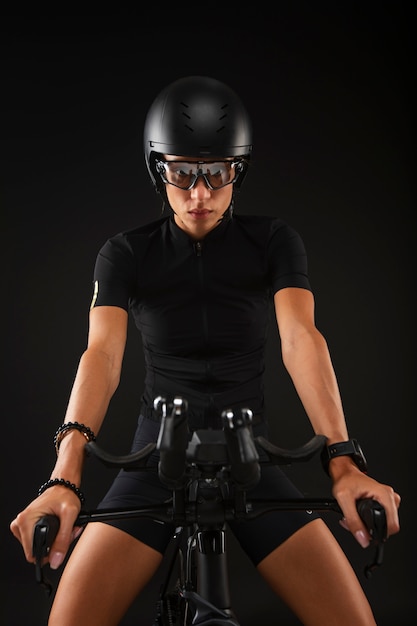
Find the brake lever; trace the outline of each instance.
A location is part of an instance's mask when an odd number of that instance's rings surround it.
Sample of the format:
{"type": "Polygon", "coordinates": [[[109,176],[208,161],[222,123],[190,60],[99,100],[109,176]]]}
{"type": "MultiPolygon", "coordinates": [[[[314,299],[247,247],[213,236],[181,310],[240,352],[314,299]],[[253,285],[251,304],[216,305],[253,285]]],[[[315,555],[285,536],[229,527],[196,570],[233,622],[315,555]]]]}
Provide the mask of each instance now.
{"type": "Polygon", "coordinates": [[[370,498],[359,500],[357,506],[358,512],[362,520],[366,526],[371,536],[371,546],[375,546],[375,552],[373,560],[369,564],[365,566],[364,571],[366,577],[370,578],[374,570],[383,564],[384,544],[387,538],[387,527],[385,510],[379,502],[370,498]]]}
{"type": "Polygon", "coordinates": [[[35,558],[35,576],[36,582],[44,588],[49,597],[52,591],[52,586],[48,579],[44,576],[43,565],[44,558],[48,556],[49,552],[58,532],[60,523],[59,518],[53,515],[46,515],[39,519],[34,528],[32,553],[35,558]]]}

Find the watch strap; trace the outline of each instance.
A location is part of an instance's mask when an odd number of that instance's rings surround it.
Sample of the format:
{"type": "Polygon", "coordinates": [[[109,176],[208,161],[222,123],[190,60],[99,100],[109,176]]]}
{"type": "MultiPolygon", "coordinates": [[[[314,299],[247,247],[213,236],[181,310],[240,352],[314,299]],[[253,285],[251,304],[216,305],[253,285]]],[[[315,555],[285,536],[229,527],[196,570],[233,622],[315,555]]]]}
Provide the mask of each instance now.
{"type": "Polygon", "coordinates": [[[356,439],[348,439],[350,440],[330,444],[329,446],[324,446],[321,455],[321,459],[323,467],[327,474],[329,474],[329,463],[333,458],[341,456],[350,456],[355,463],[362,472],[367,472],[367,463],[360,445],[356,439]]]}

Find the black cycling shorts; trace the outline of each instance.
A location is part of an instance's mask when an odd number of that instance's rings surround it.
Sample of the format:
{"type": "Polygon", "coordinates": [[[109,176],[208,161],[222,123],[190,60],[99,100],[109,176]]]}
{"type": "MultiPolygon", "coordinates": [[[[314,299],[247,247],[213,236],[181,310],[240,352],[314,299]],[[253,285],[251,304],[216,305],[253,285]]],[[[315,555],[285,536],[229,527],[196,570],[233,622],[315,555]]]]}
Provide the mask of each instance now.
{"type": "MultiPolygon", "coordinates": [[[[228,522],[229,526],[243,549],[252,561],[256,565],[295,532],[309,522],[318,517],[315,513],[304,511],[272,511],[253,520],[228,522]]],[[[154,451],[147,463],[153,468],[145,471],[120,471],[106,495],[100,503],[98,508],[144,507],[171,499],[172,492],[159,480],[157,469],[160,454],[154,451]]],[[[144,518],[132,518],[105,522],[115,527],[119,528],[163,554],[175,529],[175,525],[144,518]]],[[[276,466],[264,466],[259,483],[247,492],[247,499],[296,498],[302,497],[302,493],[297,489],[282,470],[276,466]]],[[[131,451],[137,451],[150,442],[156,442],[159,434],[160,423],[151,419],[140,416],[131,451]]],[[[253,427],[254,435],[266,434],[264,423],[253,427]]]]}

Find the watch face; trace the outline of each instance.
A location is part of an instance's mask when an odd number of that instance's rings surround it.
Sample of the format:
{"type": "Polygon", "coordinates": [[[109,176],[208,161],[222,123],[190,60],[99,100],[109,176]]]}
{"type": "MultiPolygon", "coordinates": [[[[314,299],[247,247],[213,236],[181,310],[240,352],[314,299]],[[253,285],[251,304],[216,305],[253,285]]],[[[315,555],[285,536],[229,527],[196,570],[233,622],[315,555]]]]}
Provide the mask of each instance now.
{"type": "Polygon", "coordinates": [[[364,455],[360,445],[357,441],[358,440],[353,439],[352,442],[355,451],[352,457],[355,462],[359,468],[360,469],[364,472],[367,470],[367,463],[364,455]]]}

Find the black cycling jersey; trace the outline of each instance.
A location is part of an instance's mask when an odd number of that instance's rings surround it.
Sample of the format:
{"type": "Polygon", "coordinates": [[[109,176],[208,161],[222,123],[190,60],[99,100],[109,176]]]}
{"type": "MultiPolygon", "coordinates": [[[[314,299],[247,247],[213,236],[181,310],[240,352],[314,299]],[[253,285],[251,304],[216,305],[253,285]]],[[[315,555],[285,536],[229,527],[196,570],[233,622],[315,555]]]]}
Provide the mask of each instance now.
{"type": "MultiPolygon", "coordinates": [[[[158,439],[160,416],[153,411],[153,399],[161,395],[168,400],[181,395],[189,403],[188,418],[190,433],[197,428],[221,428],[221,412],[228,408],[250,407],[260,422],[263,417],[263,379],[267,330],[272,311],[273,293],[288,286],[310,289],[305,250],[299,235],[281,220],[270,217],[234,216],[223,221],[200,242],[195,242],[169,217],[115,236],[103,246],[96,261],[94,306],[111,305],[130,310],[141,333],[146,365],[146,375],[143,401],[131,453],[158,439]]],[[[256,565],[294,532],[318,516],[310,512],[292,511],[276,511],[246,522],[231,522],[230,527],[244,550],[256,565]]],[[[148,463],[148,471],[120,471],[98,508],[141,507],[167,500],[172,493],[159,481],[158,470],[159,452],[155,451],[148,463]]],[[[174,529],[172,525],[141,518],[107,521],[164,554],[174,529]]],[[[248,496],[260,499],[271,497],[303,497],[279,467],[263,468],[259,482],[248,496]]],[[[267,435],[267,423],[255,423],[253,433],[267,435]]]]}
{"type": "Polygon", "coordinates": [[[163,395],[166,399],[181,395],[189,402],[189,425],[219,427],[220,413],[226,408],[248,407],[258,416],[263,416],[263,379],[267,330],[272,311],[273,295],[282,288],[295,287],[310,289],[305,249],[299,234],[282,220],[272,217],[234,215],[207,234],[203,241],[195,241],[177,226],[172,216],[117,235],[106,242],[98,254],[94,273],[95,291],[93,306],[110,305],[130,310],[141,333],[145,359],[146,374],[142,413],[152,417],[153,398],[163,395]]]}

